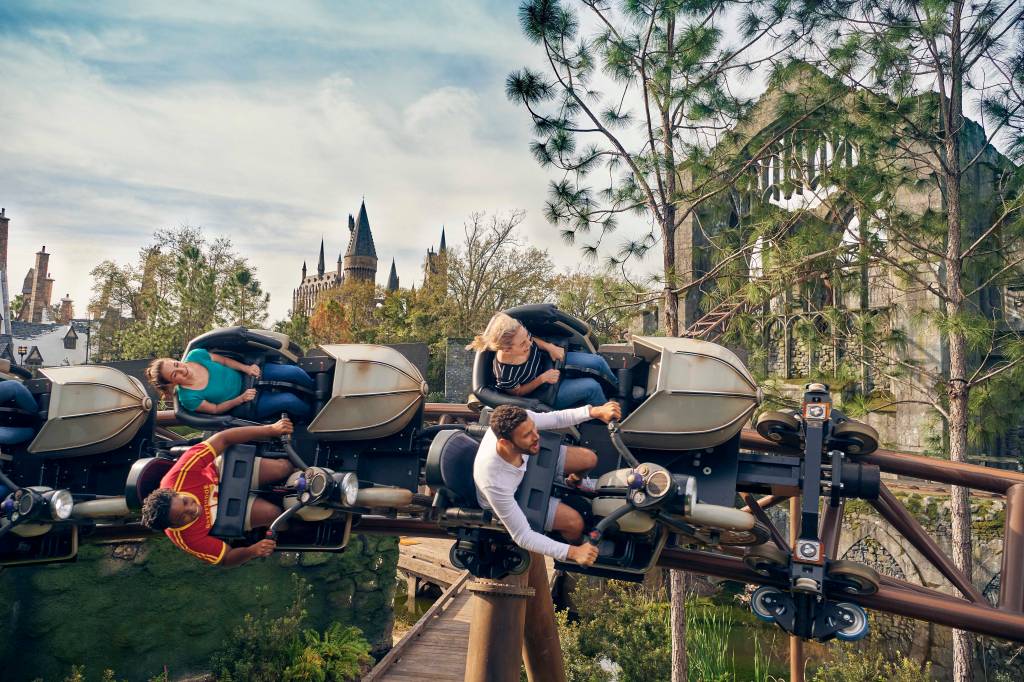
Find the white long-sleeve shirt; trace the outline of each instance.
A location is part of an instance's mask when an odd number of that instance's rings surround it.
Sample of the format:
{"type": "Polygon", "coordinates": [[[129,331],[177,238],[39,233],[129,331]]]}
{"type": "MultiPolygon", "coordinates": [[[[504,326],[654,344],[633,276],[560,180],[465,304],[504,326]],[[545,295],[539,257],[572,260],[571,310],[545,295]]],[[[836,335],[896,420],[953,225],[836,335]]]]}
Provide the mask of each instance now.
{"type": "MultiPolygon", "coordinates": [[[[516,544],[526,550],[553,557],[561,561],[566,561],[569,545],[552,539],[531,529],[527,518],[516,502],[515,495],[527,469],[529,455],[523,455],[523,465],[517,467],[504,460],[497,452],[497,437],[492,430],[488,429],[480,444],[474,464],[473,476],[478,492],[478,502],[482,508],[492,510],[507,530],[516,544]]],[[[544,413],[526,412],[539,430],[562,429],[590,420],[590,405],[577,408],[544,413]]]]}

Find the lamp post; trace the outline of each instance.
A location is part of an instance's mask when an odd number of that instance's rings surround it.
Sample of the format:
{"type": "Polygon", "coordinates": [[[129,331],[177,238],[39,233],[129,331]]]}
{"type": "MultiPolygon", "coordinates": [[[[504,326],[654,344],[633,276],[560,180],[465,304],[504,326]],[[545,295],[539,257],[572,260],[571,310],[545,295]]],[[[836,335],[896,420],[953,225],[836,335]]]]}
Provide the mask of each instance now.
{"type": "Polygon", "coordinates": [[[23,345],[17,347],[17,351],[21,358],[21,365],[24,366],[24,357],[28,352],[28,348],[23,345]]]}

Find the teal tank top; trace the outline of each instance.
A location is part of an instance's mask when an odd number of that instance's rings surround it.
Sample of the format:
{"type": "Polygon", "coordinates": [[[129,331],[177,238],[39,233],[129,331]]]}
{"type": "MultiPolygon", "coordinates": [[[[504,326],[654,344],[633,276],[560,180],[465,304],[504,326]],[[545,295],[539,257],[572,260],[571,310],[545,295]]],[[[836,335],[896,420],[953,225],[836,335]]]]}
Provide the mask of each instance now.
{"type": "Polygon", "coordinates": [[[213,360],[206,349],[194,349],[184,358],[184,362],[195,362],[203,366],[208,371],[209,379],[207,386],[199,391],[179,386],[177,387],[179,402],[186,410],[195,411],[204,400],[215,405],[236,397],[242,392],[243,378],[241,373],[213,360]]]}

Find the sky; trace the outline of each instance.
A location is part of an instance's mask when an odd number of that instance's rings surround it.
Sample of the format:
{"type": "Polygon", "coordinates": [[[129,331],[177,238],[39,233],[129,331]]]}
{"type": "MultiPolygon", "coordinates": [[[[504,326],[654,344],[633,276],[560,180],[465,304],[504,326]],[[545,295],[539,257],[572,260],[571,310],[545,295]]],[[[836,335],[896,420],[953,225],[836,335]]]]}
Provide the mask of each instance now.
{"type": "Polygon", "coordinates": [[[313,270],[323,236],[330,268],[348,242],[347,218],[365,200],[379,259],[377,281],[384,284],[393,257],[403,286],[419,281],[425,250],[435,246],[445,225],[449,244],[460,242],[463,221],[470,212],[526,210],[522,238],[548,251],[558,267],[569,268],[582,261],[578,248],[564,244],[542,213],[550,175],[531,158],[529,115],[504,97],[504,77],[521,66],[538,64],[540,53],[520,33],[514,0],[453,0],[369,2],[139,1],[76,2],[4,0],[0,7],[0,203],[10,220],[9,287],[16,294],[41,245],[51,254],[49,270],[55,280],[54,301],[69,292],[81,317],[91,294],[90,270],[105,259],[131,263],[156,230],[184,225],[200,226],[208,236],[227,236],[254,266],[271,298],[270,321],[286,316],[304,259],[313,270]]]}

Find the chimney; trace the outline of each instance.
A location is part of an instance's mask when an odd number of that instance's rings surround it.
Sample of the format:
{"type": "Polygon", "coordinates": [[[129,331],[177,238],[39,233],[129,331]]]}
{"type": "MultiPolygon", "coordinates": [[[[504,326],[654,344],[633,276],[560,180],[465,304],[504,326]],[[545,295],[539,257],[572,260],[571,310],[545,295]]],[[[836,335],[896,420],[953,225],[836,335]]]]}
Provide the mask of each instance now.
{"type": "MultiPolygon", "coordinates": [[[[32,286],[27,322],[41,323],[45,303],[48,284],[47,279],[49,254],[45,252],[45,245],[40,252],[36,253],[35,277],[32,286]]],[[[48,286],[52,287],[52,280],[48,286]]]]}
{"type": "Polygon", "coordinates": [[[7,269],[8,251],[9,218],[6,217],[5,208],[0,208],[0,300],[2,319],[0,323],[0,333],[12,335],[11,322],[10,299],[9,295],[7,269]]]}
{"type": "Polygon", "coordinates": [[[68,323],[74,319],[73,301],[72,301],[69,292],[61,301],[60,305],[58,322],[62,324],[68,323]]]}

